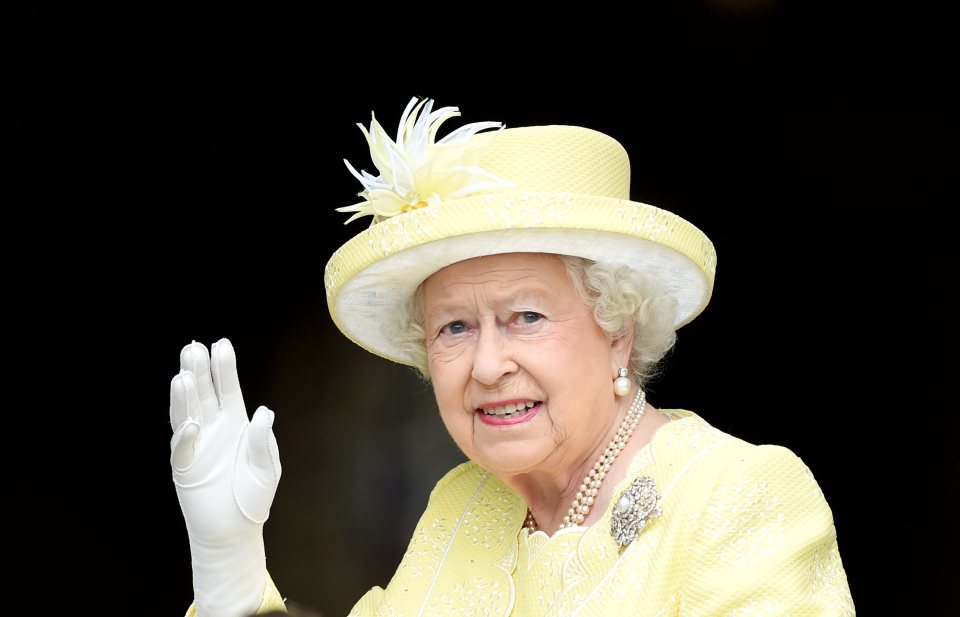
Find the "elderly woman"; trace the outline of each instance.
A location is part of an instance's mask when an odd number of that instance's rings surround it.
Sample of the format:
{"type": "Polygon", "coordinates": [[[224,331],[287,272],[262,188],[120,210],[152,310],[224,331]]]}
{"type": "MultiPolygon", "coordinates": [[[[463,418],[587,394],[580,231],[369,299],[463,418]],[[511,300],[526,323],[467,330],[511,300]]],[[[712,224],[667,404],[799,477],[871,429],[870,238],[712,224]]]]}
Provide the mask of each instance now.
{"type": "MultiPolygon", "coordinates": [[[[629,163],[623,148],[608,136],[579,127],[547,126],[502,129],[498,123],[473,123],[437,140],[438,125],[458,111],[412,100],[393,141],[375,120],[365,132],[379,175],[349,169],[364,185],[363,202],[340,210],[373,217],[371,225],[339,249],[326,266],[325,281],[332,317],[346,336],[374,354],[415,367],[432,382],[442,422],[469,460],[439,480],[392,581],[363,595],[350,615],[794,615],[854,615],[829,508],[809,469],[785,447],[752,445],[718,430],[691,411],[655,409],[645,398],[644,385],[675,340],[675,330],[701,313],[712,294],[715,248],[699,229],[672,213],[629,200],[629,163]]],[[[190,537],[197,616],[228,617],[284,609],[281,597],[266,571],[262,531],[281,473],[271,411],[260,407],[249,422],[238,383],[234,350],[226,339],[208,350],[197,342],[185,347],[171,388],[172,472],[190,537]]]]}

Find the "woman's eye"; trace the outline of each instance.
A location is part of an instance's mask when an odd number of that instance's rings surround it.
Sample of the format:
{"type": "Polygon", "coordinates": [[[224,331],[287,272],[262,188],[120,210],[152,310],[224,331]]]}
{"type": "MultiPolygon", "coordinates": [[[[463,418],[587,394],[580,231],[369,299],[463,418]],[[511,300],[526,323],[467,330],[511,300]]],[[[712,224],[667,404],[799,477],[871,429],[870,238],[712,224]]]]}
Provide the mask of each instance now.
{"type": "Polygon", "coordinates": [[[532,324],[538,322],[543,316],[539,313],[531,311],[528,311],[521,313],[520,318],[521,323],[526,324],[532,324]]]}
{"type": "Polygon", "coordinates": [[[459,334],[464,332],[468,329],[465,323],[461,321],[455,321],[450,323],[443,327],[442,333],[447,334],[459,334]]]}

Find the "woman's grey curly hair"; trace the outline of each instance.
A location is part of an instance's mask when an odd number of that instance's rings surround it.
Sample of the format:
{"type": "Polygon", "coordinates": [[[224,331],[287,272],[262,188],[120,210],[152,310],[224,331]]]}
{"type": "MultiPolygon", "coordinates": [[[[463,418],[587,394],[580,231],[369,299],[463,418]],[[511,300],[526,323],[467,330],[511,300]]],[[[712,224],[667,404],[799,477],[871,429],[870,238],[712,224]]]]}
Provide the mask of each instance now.
{"type": "MultiPolygon", "coordinates": [[[[656,375],[660,361],[673,346],[676,339],[674,324],[677,307],[675,299],[653,282],[632,268],[598,262],[578,257],[558,255],[578,296],[592,312],[598,325],[614,339],[621,338],[633,327],[633,344],[628,369],[642,388],[656,375]]],[[[389,335],[408,356],[412,364],[426,380],[430,380],[425,340],[422,284],[402,307],[396,321],[385,325],[389,330],[389,335]]]]}

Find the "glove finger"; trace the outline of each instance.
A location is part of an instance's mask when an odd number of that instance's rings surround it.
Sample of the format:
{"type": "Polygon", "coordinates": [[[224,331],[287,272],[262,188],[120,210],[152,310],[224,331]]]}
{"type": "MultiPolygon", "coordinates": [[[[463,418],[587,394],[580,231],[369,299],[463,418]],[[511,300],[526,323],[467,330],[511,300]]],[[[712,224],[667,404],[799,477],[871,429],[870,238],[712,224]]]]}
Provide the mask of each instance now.
{"type": "Polygon", "coordinates": [[[280,479],[281,469],[277,444],[272,429],[274,413],[262,406],[256,412],[244,435],[243,443],[238,453],[238,463],[235,468],[236,475],[234,484],[235,496],[238,505],[243,514],[252,522],[261,523],[265,522],[269,516],[269,511],[280,479]]]}
{"type": "Polygon", "coordinates": [[[170,411],[171,428],[175,431],[185,422],[189,420],[194,420],[202,424],[201,410],[194,377],[191,372],[182,370],[171,380],[170,411]]]}
{"type": "Polygon", "coordinates": [[[180,362],[181,370],[189,371],[193,374],[197,384],[199,402],[205,425],[208,425],[215,420],[219,412],[219,403],[216,396],[211,374],[210,357],[206,347],[201,343],[194,341],[182,348],[180,355],[180,362]]]}
{"type": "Polygon", "coordinates": [[[195,420],[189,419],[178,427],[171,439],[171,465],[175,472],[186,470],[193,461],[196,442],[200,432],[200,426],[195,420]]]}
{"type": "Polygon", "coordinates": [[[237,373],[235,350],[228,339],[224,338],[213,344],[211,351],[212,380],[216,396],[219,402],[220,409],[229,414],[236,420],[247,420],[237,373]]]}

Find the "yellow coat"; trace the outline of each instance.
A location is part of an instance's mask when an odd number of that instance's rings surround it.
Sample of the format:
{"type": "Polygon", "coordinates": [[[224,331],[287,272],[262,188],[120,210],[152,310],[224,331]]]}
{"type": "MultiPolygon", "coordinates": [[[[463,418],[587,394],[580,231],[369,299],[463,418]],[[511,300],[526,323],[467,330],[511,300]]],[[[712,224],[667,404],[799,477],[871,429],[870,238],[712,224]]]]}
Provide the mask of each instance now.
{"type": "MultiPolygon", "coordinates": [[[[772,445],[755,446],[717,430],[690,411],[664,412],[673,417],[632,460],[626,478],[616,487],[615,496],[640,475],[652,478],[661,497],[662,516],[652,520],[621,554],[609,531],[613,503],[590,528],[571,528],[549,537],[541,531],[530,535],[521,527],[527,510],[523,500],[495,477],[471,462],[458,466],[437,483],[399,567],[386,588],[374,587],[352,609],[350,617],[533,616],[597,616],[636,615],[653,617],[850,616],[856,614],[837,546],[831,511],[808,467],[788,449],[772,445]]],[[[278,598],[271,584],[268,593],[278,598]]]]}

